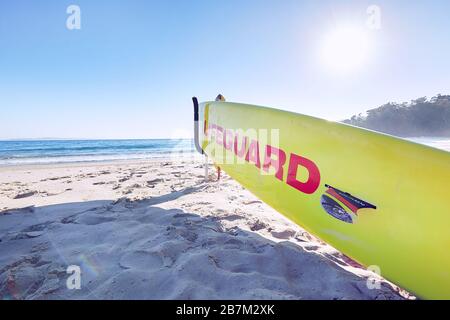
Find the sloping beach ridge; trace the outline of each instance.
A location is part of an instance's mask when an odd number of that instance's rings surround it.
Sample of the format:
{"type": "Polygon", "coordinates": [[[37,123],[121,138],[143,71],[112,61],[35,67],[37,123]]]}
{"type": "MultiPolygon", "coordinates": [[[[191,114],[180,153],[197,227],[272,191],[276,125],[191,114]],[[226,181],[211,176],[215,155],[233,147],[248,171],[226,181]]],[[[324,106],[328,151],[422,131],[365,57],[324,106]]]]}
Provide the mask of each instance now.
{"type": "Polygon", "coordinates": [[[211,166],[209,181],[205,182],[202,161],[153,161],[133,161],[48,165],[26,165],[0,168],[0,299],[404,299],[413,297],[312,236],[263,203],[226,175],[218,182],[211,166]],[[81,269],[81,289],[68,289],[67,280],[70,275],[66,269],[73,264],[81,269]]]}

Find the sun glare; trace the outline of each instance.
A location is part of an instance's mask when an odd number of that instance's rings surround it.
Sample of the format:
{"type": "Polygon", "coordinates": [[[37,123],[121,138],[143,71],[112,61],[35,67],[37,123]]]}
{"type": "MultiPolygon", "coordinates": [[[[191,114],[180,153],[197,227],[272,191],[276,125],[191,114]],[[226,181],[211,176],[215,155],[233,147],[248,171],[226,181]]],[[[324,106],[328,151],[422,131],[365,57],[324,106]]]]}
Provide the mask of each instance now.
{"type": "Polygon", "coordinates": [[[321,59],[327,69],[330,69],[341,73],[354,71],[362,67],[366,63],[369,51],[369,43],[367,34],[364,31],[357,28],[349,27],[341,27],[334,30],[324,37],[321,50],[321,59]]]}

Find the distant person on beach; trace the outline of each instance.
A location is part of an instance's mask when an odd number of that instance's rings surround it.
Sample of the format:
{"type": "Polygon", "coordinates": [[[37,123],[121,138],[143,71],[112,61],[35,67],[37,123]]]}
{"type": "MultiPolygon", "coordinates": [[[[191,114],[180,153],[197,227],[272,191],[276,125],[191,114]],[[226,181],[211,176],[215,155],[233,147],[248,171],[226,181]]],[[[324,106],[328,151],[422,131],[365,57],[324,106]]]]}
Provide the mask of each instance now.
{"type": "MultiPolygon", "coordinates": [[[[221,176],[221,169],[218,165],[217,167],[214,163],[215,168],[216,166],[217,172],[217,181],[219,181],[221,176]]],[[[222,101],[222,102],[226,101],[224,96],[221,94],[220,94],[216,97],[215,101],[222,101]]]]}

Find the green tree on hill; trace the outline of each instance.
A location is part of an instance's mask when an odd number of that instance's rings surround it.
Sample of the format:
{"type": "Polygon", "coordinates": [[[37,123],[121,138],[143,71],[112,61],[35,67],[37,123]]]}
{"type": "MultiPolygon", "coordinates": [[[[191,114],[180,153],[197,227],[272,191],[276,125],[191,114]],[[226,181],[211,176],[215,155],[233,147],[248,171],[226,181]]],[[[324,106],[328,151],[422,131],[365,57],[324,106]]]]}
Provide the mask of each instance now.
{"type": "Polygon", "coordinates": [[[381,132],[403,137],[434,136],[450,137],[450,95],[440,95],[440,94],[429,99],[423,97],[413,100],[409,103],[395,103],[391,102],[374,109],[368,110],[365,115],[359,114],[343,121],[345,123],[381,132]]]}

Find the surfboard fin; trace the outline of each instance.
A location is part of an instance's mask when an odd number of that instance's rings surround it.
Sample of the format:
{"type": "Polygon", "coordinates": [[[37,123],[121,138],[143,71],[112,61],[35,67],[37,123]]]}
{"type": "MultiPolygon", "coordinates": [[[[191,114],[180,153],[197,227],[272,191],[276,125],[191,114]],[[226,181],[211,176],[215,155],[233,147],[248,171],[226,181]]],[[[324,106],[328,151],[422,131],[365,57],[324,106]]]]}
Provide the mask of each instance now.
{"type": "Polygon", "coordinates": [[[195,97],[192,98],[192,99],[194,107],[194,142],[196,149],[200,154],[204,154],[204,152],[199,142],[199,108],[198,99],[195,97]]]}

